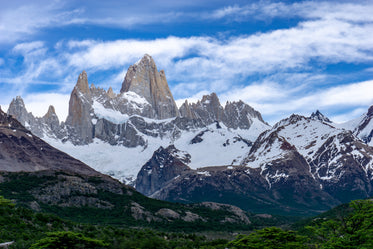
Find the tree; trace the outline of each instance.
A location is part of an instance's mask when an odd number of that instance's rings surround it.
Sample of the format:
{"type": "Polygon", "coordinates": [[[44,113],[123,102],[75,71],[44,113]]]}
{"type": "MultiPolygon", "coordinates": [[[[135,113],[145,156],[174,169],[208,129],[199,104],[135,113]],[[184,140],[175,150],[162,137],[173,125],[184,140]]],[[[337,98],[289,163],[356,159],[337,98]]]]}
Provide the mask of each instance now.
{"type": "Polygon", "coordinates": [[[373,204],[372,200],[357,200],[351,202],[349,206],[353,210],[349,215],[340,217],[332,220],[327,220],[316,226],[308,227],[316,236],[318,243],[321,248],[373,248],[373,204]]]}
{"type": "Polygon", "coordinates": [[[274,227],[264,228],[265,229],[255,231],[255,232],[248,235],[240,235],[234,240],[227,244],[229,248],[246,249],[246,248],[253,249],[268,248],[289,249],[294,248],[307,248],[306,243],[306,237],[298,235],[293,231],[285,231],[279,228],[274,227]]]}
{"type": "Polygon", "coordinates": [[[36,243],[31,246],[30,249],[34,249],[51,248],[60,249],[81,248],[87,248],[96,249],[107,248],[109,245],[100,240],[85,237],[83,234],[66,231],[57,232],[49,233],[47,237],[40,240],[36,243]]]}
{"type": "Polygon", "coordinates": [[[2,196],[0,196],[0,207],[13,207],[16,205],[14,204],[13,204],[11,200],[6,199],[2,196]]]}

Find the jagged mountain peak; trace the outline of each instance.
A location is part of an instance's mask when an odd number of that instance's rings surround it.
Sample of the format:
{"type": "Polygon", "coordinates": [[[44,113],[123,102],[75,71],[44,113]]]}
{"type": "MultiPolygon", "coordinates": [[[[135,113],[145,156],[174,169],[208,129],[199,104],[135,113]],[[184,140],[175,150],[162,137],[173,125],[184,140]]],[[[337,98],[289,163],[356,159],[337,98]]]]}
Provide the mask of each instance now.
{"type": "Polygon", "coordinates": [[[273,127],[273,129],[277,129],[284,126],[288,126],[289,125],[294,124],[300,121],[306,121],[307,119],[307,118],[301,115],[295,114],[293,114],[287,118],[283,119],[276,123],[273,127]]]}
{"type": "Polygon", "coordinates": [[[162,119],[171,118],[178,116],[179,112],[175,102],[172,94],[169,88],[165,74],[162,70],[159,72],[155,63],[152,57],[146,54],[140,61],[130,66],[123,81],[121,90],[119,91],[122,93],[130,91],[134,92],[140,96],[145,98],[151,105],[155,111],[158,119],[162,119]]]}
{"type": "Polygon", "coordinates": [[[107,95],[111,98],[115,98],[116,95],[113,91],[112,87],[109,87],[108,92],[107,90],[107,95]]]}
{"type": "Polygon", "coordinates": [[[173,145],[171,145],[166,148],[162,147],[162,146],[156,150],[151,158],[141,169],[138,174],[136,181],[137,190],[143,194],[150,195],[156,192],[164,184],[168,181],[176,177],[185,171],[190,170],[190,169],[187,165],[190,161],[191,156],[187,153],[179,150],[173,145]]]}
{"type": "Polygon", "coordinates": [[[86,71],[83,70],[81,74],[79,75],[77,83],[75,87],[82,93],[87,94],[91,93],[90,92],[88,81],[88,77],[86,71]]]}
{"type": "Polygon", "coordinates": [[[373,115],[373,105],[369,107],[367,114],[367,116],[372,117],[373,115]]]}
{"type": "Polygon", "coordinates": [[[51,170],[82,173],[88,175],[101,175],[101,174],[74,158],[54,148],[36,136],[28,130],[16,119],[0,110],[0,171],[11,172],[31,172],[45,170],[51,170]]]}
{"type": "Polygon", "coordinates": [[[328,123],[332,123],[332,122],[329,118],[324,115],[318,110],[315,111],[317,112],[313,112],[310,117],[312,119],[317,120],[328,123]]]}
{"type": "Polygon", "coordinates": [[[53,105],[50,105],[47,112],[44,116],[44,118],[47,118],[52,116],[56,116],[56,114],[55,109],[53,105]]]}
{"type": "Polygon", "coordinates": [[[8,114],[2,111],[1,106],[0,109],[0,125],[1,127],[5,127],[9,129],[19,129],[26,130],[18,120],[14,118],[13,117],[12,115],[8,115],[8,114]]]}
{"type": "Polygon", "coordinates": [[[215,92],[211,92],[213,93],[207,95],[203,95],[201,102],[202,103],[206,104],[215,103],[219,105],[220,105],[220,102],[218,97],[216,93],[215,92]]]}
{"type": "Polygon", "coordinates": [[[153,58],[148,54],[144,54],[144,56],[133,65],[136,66],[155,66],[155,62],[153,58]]]}
{"type": "Polygon", "coordinates": [[[26,109],[25,106],[23,98],[20,96],[16,96],[16,98],[13,98],[10,104],[8,109],[19,108],[17,109],[23,108],[21,109],[26,109]]]}

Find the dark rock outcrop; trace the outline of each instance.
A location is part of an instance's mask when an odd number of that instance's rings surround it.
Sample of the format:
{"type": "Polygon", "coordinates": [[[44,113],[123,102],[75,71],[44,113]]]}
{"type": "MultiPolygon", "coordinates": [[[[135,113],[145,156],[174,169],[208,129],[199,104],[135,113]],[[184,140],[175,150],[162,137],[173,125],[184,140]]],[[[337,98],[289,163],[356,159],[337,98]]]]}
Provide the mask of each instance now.
{"type": "Polygon", "coordinates": [[[318,120],[324,122],[328,123],[332,123],[332,122],[329,118],[324,115],[318,110],[315,111],[317,112],[313,112],[310,117],[312,119],[318,120]]]}
{"type": "Polygon", "coordinates": [[[191,169],[186,165],[190,162],[190,155],[184,152],[178,151],[172,144],[166,148],[161,147],[155,151],[151,159],[142,167],[137,176],[136,181],[136,189],[140,192],[146,195],[151,195],[157,191],[169,181],[179,176],[184,172],[191,169]]]}

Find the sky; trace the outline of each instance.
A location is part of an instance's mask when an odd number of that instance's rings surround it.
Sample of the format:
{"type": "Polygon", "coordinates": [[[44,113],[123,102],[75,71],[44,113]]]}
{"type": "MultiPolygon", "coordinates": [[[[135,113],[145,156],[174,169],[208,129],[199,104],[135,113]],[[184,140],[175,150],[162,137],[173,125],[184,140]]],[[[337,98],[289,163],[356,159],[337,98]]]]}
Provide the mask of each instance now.
{"type": "Polygon", "coordinates": [[[168,0],[138,1],[90,0],[41,0],[37,1],[21,0],[0,0],[0,106],[6,110],[13,97],[20,96],[24,99],[27,109],[37,116],[42,116],[47,112],[49,104],[53,104],[61,121],[66,119],[70,94],[81,71],[86,70],[89,82],[105,89],[112,87],[118,94],[128,67],[140,59],[145,54],[151,55],[155,61],[159,70],[164,69],[170,88],[177,103],[182,103],[185,99],[196,101],[206,94],[216,92],[221,102],[242,100],[261,112],[264,120],[272,124],[294,113],[308,116],[317,109],[336,122],[342,122],[361,116],[373,103],[373,1],[283,1],[197,0],[180,1],[168,0]]]}

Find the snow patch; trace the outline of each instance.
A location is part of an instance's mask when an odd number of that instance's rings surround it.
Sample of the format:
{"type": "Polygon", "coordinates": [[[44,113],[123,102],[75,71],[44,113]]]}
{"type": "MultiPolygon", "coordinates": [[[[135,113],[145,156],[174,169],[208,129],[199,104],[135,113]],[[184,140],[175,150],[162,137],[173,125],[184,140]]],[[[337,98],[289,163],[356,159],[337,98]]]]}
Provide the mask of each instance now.
{"type": "Polygon", "coordinates": [[[150,105],[148,101],[143,97],[139,95],[134,92],[130,91],[129,91],[121,94],[121,97],[128,100],[128,102],[137,104],[138,105],[142,106],[146,105],[150,105]]]}
{"type": "Polygon", "coordinates": [[[201,175],[210,176],[212,175],[207,171],[198,171],[197,174],[201,175]]]}
{"type": "Polygon", "coordinates": [[[128,121],[129,117],[127,114],[123,114],[118,111],[111,109],[105,108],[102,104],[95,100],[92,106],[97,117],[101,119],[105,119],[115,124],[122,124],[128,121]]]}

